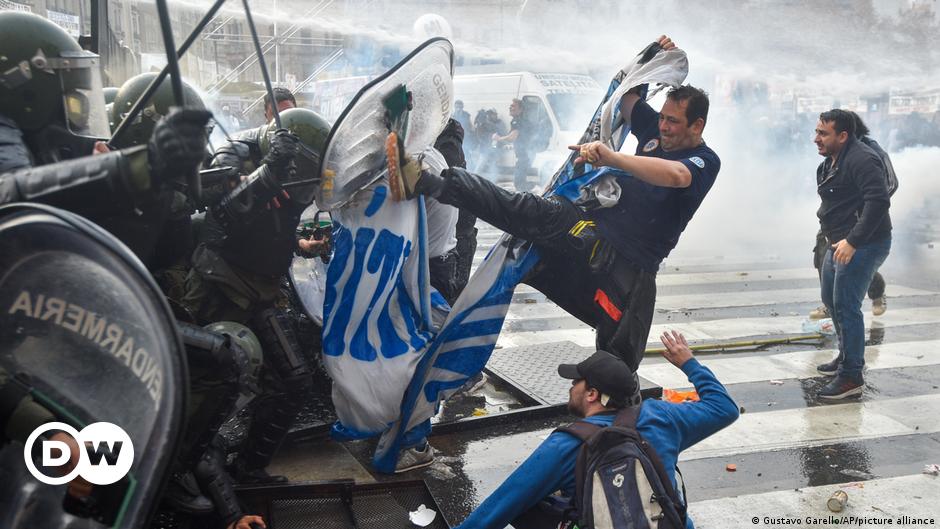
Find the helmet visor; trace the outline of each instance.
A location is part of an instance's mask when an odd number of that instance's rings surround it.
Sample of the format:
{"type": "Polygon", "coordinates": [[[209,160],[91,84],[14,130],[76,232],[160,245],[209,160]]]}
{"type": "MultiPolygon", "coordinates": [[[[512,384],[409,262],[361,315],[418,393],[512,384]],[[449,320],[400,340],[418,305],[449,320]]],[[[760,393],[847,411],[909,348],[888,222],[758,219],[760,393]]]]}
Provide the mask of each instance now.
{"type": "Polygon", "coordinates": [[[105,104],[98,56],[86,51],[63,52],[61,58],[50,60],[50,65],[58,75],[61,84],[65,122],[70,132],[78,136],[105,139],[110,136],[110,127],[105,104]]]}

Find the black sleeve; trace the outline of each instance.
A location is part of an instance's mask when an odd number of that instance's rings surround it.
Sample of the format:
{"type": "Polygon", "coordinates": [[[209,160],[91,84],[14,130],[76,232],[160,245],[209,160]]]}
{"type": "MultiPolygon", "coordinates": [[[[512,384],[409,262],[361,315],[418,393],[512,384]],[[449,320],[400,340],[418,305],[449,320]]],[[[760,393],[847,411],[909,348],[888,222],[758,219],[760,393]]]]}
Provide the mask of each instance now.
{"type": "Polygon", "coordinates": [[[10,171],[23,168],[30,167],[32,164],[30,153],[22,137],[22,133],[12,121],[0,116],[0,174],[10,171]]]}
{"type": "Polygon", "coordinates": [[[888,211],[890,204],[890,200],[887,192],[885,170],[884,165],[874,152],[866,152],[854,162],[850,174],[862,195],[863,204],[859,219],[845,239],[855,248],[869,241],[871,235],[880,225],[888,211]]]}

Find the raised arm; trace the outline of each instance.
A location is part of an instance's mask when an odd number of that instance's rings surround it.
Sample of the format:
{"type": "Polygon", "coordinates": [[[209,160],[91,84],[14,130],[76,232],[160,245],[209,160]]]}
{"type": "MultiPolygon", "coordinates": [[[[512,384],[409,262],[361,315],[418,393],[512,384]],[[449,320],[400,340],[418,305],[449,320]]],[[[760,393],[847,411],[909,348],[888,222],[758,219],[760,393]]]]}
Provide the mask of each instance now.
{"type": "Polygon", "coordinates": [[[670,363],[679,368],[688,376],[700,398],[699,402],[690,402],[669,406],[670,414],[680,435],[679,449],[682,451],[733,423],[739,417],[739,409],[724,387],[709,369],[702,365],[694,357],[683,334],[672,331],[671,335],[667,332],[660,337],[665,347],[663,355],[670,363]]]}

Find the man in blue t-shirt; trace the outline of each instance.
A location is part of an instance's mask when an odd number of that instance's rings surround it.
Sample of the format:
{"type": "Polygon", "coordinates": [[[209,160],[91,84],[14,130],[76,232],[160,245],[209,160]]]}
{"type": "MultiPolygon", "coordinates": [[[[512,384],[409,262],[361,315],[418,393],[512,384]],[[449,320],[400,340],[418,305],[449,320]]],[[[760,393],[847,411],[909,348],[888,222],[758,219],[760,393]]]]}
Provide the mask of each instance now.
{"type": "MultiPolygon", "coordinates": [[[[619,154],[599,142],[572,147],[582,151],[577,163],[590,163],[614,178],[604,180],[608,187],[620,187],[619,200],[592,200],[573,202],[562,196],[541,197],[530,193],[510,193],[481,177],[455,167],[437,176],[422,170],[419,160],[407,160],[398,177],[389,178],[392,197],[400,199],[422,194],[467,211],[503,231],[536,244],[542,254],[539,263],[523,280],[574,316],[596,329],[596,347],[619,356],[635,372],[643,356],[653,316],[656,291],[655,277],[660,263],[668,254],[714,182],[721,164],[717,156],[701,139],[708,112],[708,95],[690,85],[671,90],[659,114],[644,101],[645,86],[636,86],[621,97],[621,115],[640,140],[636,155],[619,154]]],[[[642,51],[640,64],[650,60],[659,52],[675,48],[675,44],[665,35],[642,51]]]]}
{"type": "MultiPolygon", "coordinates": [[[[581,441],[570,433],[556,431],[551,434],[457,529],[501,529],[510,524],[517,529],[556,527],[563,521],[562,512],[575,492],[575,465],[581,441]]],[[[665,349],[662,356],[686,374],[699,396],[699,401],[678,404],[657,400],[643,400],[636,424],[637,431],[653,447],[667,472],[675,468],[680,453],[734,422],[739,415],[738,407],[711,371],[695,360],[684,336],[674,331],[661,336],[665,349]]],[[[576,365],[559,365],[559,376],[573,380],[569,395],[568,409],[572,414],[596,425],[610,426],[618,410],[628,405],[638,397],[638,384],[635,374],[615,357],[602,350],[576,365]]],[[[670,472],[673,489],[677,486],[674,474],[670,472]]],[[[693,523],[689,518],[686,528],[693,529],[693,523]]]]}

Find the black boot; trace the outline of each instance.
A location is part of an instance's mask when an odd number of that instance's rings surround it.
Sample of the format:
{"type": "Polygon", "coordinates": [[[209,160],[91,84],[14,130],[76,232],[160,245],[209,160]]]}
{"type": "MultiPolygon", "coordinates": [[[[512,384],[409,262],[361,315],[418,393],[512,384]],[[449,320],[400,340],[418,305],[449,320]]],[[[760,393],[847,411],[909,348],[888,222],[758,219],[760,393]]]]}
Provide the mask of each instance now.
{"type": "Polygon", "coordinates": [[[172,475],[163,497],[163,502],[172,509],[181,512],[194,515],[204,515],[212,512],[214,508],[212,501],[202,494],[194,476],[191,472],[179,472],[172,475]]]}

